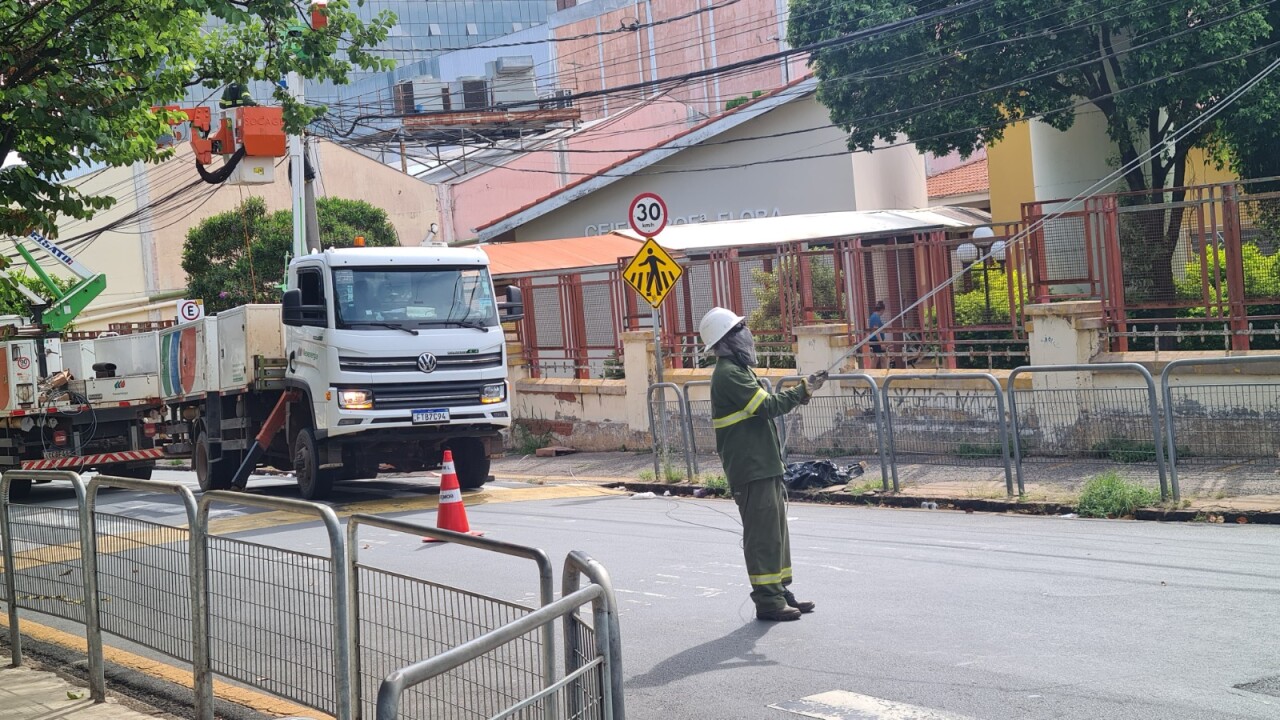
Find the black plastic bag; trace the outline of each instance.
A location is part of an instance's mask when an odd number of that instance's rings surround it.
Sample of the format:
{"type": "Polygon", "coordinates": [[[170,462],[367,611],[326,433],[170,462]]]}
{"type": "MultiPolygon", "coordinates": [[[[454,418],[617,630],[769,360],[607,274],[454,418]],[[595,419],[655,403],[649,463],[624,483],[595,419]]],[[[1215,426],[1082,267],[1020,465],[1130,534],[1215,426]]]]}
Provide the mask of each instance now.
{"type": "Polygon", "coordinates": [[[788,463],[783,478],[786,487],[790,490],[820,489],[839,484],[847,484],[851,478],[862,474],[862,464],[857,464],[843,468],[827,460],[788,463]]]}

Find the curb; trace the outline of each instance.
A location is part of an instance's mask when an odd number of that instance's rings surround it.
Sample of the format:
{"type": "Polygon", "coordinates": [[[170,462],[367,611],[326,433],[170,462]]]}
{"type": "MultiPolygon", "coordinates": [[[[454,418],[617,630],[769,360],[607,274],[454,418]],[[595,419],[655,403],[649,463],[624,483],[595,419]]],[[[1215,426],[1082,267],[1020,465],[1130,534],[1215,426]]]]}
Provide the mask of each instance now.
{"type": "MultiPolygon", "coordinates": [[[[907,496],[868,492],[855,495],[837,492],[792,491],[787,494],[793,500],[817,504],[906,508],[919,508],[924,503],[936,503],[936,509],[1053,516],[1075,513],[1078,507],[1070,504],[1039,502],[1021,502],[1014,500],[945,497],[941,496],[907,496]]],[[[1231,523],[1280,525],[1280,512],[1252,511],[1225,511],[1169,510],[1154,508],[1144,508],[1137,511],[1133,519],[1143,521],[1231,523]]],[[[634,482],[615,482],[604,486],[634,492],[653,492],[660,496],[667,492],[674,496],[693,496],[698,486],[683,484],[669,484],[634,482]]]]}

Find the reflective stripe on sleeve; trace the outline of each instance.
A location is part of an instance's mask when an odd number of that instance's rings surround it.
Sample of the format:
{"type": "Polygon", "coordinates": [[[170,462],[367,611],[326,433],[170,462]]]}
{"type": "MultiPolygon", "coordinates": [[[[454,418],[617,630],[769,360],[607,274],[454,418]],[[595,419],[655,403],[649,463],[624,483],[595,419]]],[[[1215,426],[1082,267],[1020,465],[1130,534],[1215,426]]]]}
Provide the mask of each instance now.
{"type": "Polygon", "coordinates": [[[757,389],[756,393],[748,403],[744,409],[730,414],[720,418],[713,419],[712,424],[714,429],[722,429],[752,417],[761,404],[770,396],[764,389],[757,389]]]}

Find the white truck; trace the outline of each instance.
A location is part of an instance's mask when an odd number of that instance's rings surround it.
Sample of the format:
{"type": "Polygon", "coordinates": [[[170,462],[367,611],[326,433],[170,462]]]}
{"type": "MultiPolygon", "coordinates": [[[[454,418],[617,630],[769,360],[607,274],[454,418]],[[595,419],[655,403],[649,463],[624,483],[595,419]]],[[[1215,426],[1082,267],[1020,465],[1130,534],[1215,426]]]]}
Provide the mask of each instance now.
{"type": "MultiPolygon", "coordinates": [[[[148,478],[161,452],[152,441],[161,416],[155,352],[148,346],[146,337],[107,337],[85,342],[63,342],[61,338],[84,308],[106,288],[106,277],[92,271],[37,231],[14,241],[18,251],[47,290],[49,300],[36,295],[0,265],[0,282],[7,283],[27,307],[28,315],[0,317],[0,469],[55,469],[94,470],[131,477],[148,478]],[[54,281],[23,243],[31,242],[80,278],[68,288],[54,281]]],[[[28,493],[32,481],[23,479],[11,484],[11,496],[20,497],[28,493]]]]}
{"type": "Polygon", "coordinates": [[[162,434],[168,456],[190,455],[202,490],[242,486],[252,465],[265,464],[294,471],[304,498],[323,499],[337,480],[374,477],[384,465],[404,473],[439,466],[445,448],[451,449],[462,488],[479,488],[489,477],[490,455],[501,450],[501,432],[511,424],[505,338],[501,323],[522,318],[523,302],[518,288],[508,288],[506,302],[498,302],[488,270],[488,258],[480,249],[429,247],[354,248],[316,252],[291,261],[282,305],[248,305],[159,332],[160,377],[168,419],[162,434]],[[284,431],[276,433],[273,410],[284,431]]]}

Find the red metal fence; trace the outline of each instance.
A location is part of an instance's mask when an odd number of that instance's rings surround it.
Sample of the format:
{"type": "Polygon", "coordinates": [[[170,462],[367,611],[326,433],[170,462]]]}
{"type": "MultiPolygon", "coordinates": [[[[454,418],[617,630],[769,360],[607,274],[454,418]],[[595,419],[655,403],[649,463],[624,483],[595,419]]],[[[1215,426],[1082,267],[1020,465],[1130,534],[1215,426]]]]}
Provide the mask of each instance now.
{"type": "MultiPolygon", "coordinates": [[[[918,301],[923,291],[940,286],[945,279],[960,273],[960,281],[925,301],[883,332],[887,361],[898,367],[1016,366],[1026,359],[1026,342],[1021,311],[1026,299],[1026,286],[1016,268],[1021,258],[1011,245],[1005,256],[977,264],[961,252],[967,243],[978,257],[1017,229],[997,227],[998,236],[975,241],[967,233],[932,232],[875,238],[849,238],[820,242],[786,244],[756,250],[722,249],[700,256],[679,258],[685,273],[661,308],[662,342],[670,366],[695,368],[702,361],[697,323],[712,306],[727,306],[750,318],[764,366],[794,367],[795,328],[820,323],[845,324],[853,340],[865,338],[872,309],[878,299],[887,303],[881,318],[887,321],[918,301]]],[[[516,280],[526,295],[526,316],[519,329],[526,360],[534,376],[601,377],[621,353],[620,332],[653,328],[650,306],[620,281],[628,258],[620,258],[617,270],[553,274],[516,280]]],[[[863,361],[871,361],[869,349],[862,350],[863,361]]]]}
{"type": "Polygon", "coordinates": [[[1280,188],[1276,180],[1270,179],[1142,193],[1122,193],[1090,198],[1080,210],[1048,219],[1058,203],[1031,203],[1024,207],[1024,222],[1030,226],[1045,221],[1028,239],[1027,252],[1033,265],[1031,293],[1037,301],[1076,297],[1102,301],[1109,346],[1114,351],[1151,349],[1212,350],[1280,349],[1280,188]]]}

